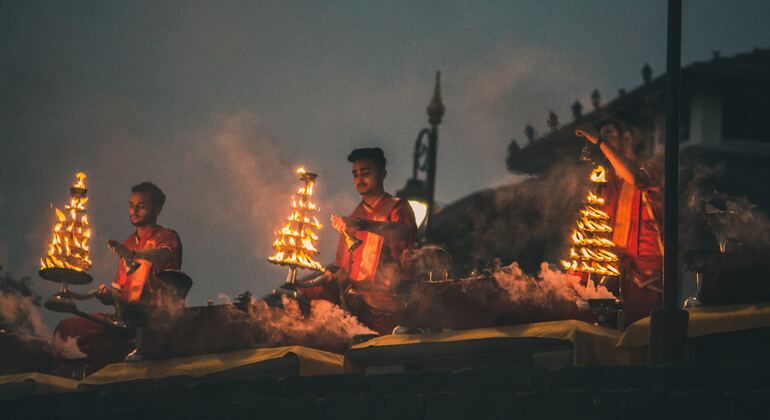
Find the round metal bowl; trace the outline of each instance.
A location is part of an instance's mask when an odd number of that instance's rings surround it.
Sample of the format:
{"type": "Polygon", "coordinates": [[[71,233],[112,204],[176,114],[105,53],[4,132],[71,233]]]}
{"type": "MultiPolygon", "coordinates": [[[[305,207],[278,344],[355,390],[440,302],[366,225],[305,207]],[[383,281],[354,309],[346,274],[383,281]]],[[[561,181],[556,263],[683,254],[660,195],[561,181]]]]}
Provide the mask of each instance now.
{"type": "Polygon", "coordinates": [[[46,280],[59,283],[65,282],[71,285],[90,284],[93,280],[91,275],[83,271],[78,271],[73,269],[54,267],[52,268],[44,268],[39,271],[39,276],[46,280]]]}
{"type": "Polygon", "coordinates": [[[74,300],[70,298],[64,297],[57,293],[45,301],[43,306],[47,309],[55,312],[66,313],[76,313],[76,304],[74,300]]]}

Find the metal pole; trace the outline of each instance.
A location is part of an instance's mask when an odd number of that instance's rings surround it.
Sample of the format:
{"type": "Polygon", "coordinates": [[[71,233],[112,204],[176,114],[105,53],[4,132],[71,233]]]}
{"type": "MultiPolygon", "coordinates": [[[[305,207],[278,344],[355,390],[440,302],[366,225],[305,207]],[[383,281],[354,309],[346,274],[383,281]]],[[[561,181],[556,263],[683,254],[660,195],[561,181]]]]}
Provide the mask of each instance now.
{"type": "Polygon", "coordinates": [[[665,159],[665,210],[664,214],[663,297],[663,308],[652,310],[651,317],[648,358],[650,363],[666,363],[684,361],[686,353],[686,347],[688,320],[688,313],[680,308],[678,302],[678,257],[679,249],[678,238],[679,190],[678,186],[679,154],[679,128],[681,85],[681,44],[682,0],[669,0],[667,22],[667,62],[665,100],[666,120],[665,159]]]}
{"type": "Polygon", "coordinates": [[[435,187],[436,167],[437,145],[437,126],[433,125],[428,138],[427,165],[427,184],[428,192],[427,219],[425,236],[426,242],[430,243],[432,223],[432,216],[435,206],[435,187]]]}
{"type": "Polygon", "coordinates": [[[665,148],[665,167],[664,260],[664,307],[668,309],[678,308],[677,300],[678,256],[679,249],[678,238],[679,190],[679,123],[681,86],[681,18],[682,0],[669,0],[668,15],[667,72],[665,98],[666,117],[665,148]]]}
{"type": "Polygon", "coordinates": [[[433,214],[435,206],[435,188],[437,159],[438,125],[440,124],[445,111],[445,108],[442,102],[440,90],[440,72],[437,70],[433,97],[427,108],[431,130],[430,130],[427,155],[427,181],[428,195],[427,218],[426,230],[425,234],[426,242],[430,242],[432,225],[433,214]]]}

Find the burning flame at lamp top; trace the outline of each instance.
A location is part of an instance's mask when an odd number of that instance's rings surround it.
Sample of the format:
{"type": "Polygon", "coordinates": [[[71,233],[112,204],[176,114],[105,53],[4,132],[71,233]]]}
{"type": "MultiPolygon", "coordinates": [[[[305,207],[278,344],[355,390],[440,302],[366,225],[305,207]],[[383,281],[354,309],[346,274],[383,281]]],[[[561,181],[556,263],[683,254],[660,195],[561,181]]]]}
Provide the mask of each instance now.
{"type": "Polygon", "coordinates": [[[601,188],[607,183],[606,170],[602,165],[597,165],[591,173],[590,180],[597,185],[595,192],[589,190],[584,201],[584,206],[579,212],[575,230],[573,230],[571,237],[572,246],[569,253],[569,259],[561,261],[563,268],[568,271],[581,272],[603,276],[619,276],[620,272],[617,266],[618,256],[610,250],[617,245],[608,237],[613,231],[609,215],[601,208],[606,204],[606,200],[600,194],[601,188]]]}
{"type": "Polygon", "coordinates": [[[71,186],[70,191],[71,196],[69,204],[64,206],[66,211],[62,211],[58,208],[54,209],[58,220],[52,231],[52,238],[49,245],[47,256],[41,258],[41,268],[66,268],[78,271],[87,271],[92,265],[89,254],[89,242],[93,232],[88,225],[88,219],[85,206],[88,200],[85,182],[86,174],[80,171],[76,175],[76,182],[71,186]]]}
{"type": "Polygon", "coordinates": [[[323,227],[314,215],[319,209],[312,199],[316,174],[308,172],[303,168],[299,168],[296,172],[304,183],[291,198],[291,211],[286,224],[279,230],[275,232],[276,238],[273,244],[275,254],[268,258],[269,262],[279,265],[283,265],[296,268],[302,268],[319,271],[325,271],[324,266],[312,258],[319,253],[316,244],[319,238],[315,231],[323,227]]]}

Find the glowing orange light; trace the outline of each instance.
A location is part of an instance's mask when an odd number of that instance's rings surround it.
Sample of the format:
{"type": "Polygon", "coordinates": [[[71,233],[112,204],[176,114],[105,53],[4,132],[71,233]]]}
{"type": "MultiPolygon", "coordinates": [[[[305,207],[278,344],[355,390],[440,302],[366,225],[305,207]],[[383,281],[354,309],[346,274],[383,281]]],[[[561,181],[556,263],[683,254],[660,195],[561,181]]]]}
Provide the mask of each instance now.
{"type": "MultiPolygon", "coordinates": [[[[601,208],[607,203],[605,199],[598,194],[588,190],[585,200],[585,205],[579,212],[579,216],[576,221],[576,228],[572,233],[571,237],[572,246],[569,251],[569,256],[567,260],[562,260],[561,265],[566,271],[581,272],[603,276],[619,276],[620,272],[616,265],[619,260],[618,256],[609,250],[616,246],[614,242],[605,236],[613,232],[610,222],[609,214],[601,208]]],[[[592,171],[589,178],[593,183],[602,184],[607,182],[606,169],[601,165],[597,165],[592,171]]],[[[601,188],[600,184],[597,189],[601,188]]]]}
{"type": "Polygon", "coordinates": [[[79,171],[76,175],[76,181],[70,189],[71,197],[69,204],[65,205],[66,213],[56,207],[55,211],[57,222],[52,230],[52,237],[48,249],[47,255],[40,260],[41,268],[67,268],[79,271],[87,271],[92,265],[89,254],[89,241],[92,235],[88,222],[85,205],[88,200],[85,180],[86,174],[79,171]]]}
{"type": "Polygon", "coordinates": [[[291,201],[291,211],[286,220],[287,222],[280,230],[275,232],[276,240],[272,243],[275,253],[268,258],[271,263],[320,271],[325,271],[324,266],[312,258],[319,253],[316,243],[319,239],[314,230],[323,227],[311,213],[318,211],[318,207],[312,201],[313,188],[317,174],[309,173],[301,166],[296,172],[305,184],[297,190],[298,197],[292,196],[291,201]]]}
{"type": "Polygon", "coordinates": [[[607,182],[606,177],[606,169],[601,165],[597,165],[597,166],[592,172],[590,176],[590,180],[593,182],[598,183],[605,183],[607,182]]]}

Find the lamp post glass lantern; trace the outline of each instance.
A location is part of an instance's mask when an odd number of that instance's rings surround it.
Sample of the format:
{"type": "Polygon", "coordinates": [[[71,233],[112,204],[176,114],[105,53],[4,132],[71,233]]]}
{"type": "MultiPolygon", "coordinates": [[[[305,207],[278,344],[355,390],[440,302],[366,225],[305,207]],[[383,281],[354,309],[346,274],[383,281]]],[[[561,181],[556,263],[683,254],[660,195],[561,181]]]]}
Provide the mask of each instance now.
{"type": "Polygon", "coordinates": [[[408,180],[404,188],[397,192],[397,196],[406,200],[407,200],[414,213],[416,222],[418,229],[422,228],[427,218],[428,204],[428,200],[429,200],[427,188],[424,181],[413,178],[408,180]]]}

